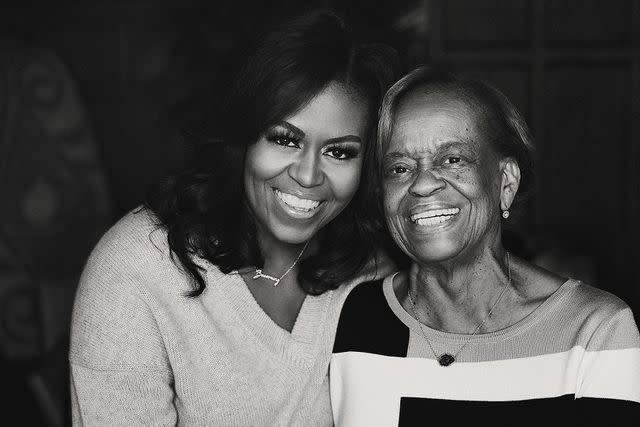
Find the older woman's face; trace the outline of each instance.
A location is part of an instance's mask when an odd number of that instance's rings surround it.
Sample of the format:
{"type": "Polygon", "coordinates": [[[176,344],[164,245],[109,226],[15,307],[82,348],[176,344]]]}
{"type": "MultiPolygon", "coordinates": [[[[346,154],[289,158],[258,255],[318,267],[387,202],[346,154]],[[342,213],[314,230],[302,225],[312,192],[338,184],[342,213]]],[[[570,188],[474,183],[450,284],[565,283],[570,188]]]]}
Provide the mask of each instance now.
{"type": "Polygon", "coordinates": [[[401,249],[416,261],[432,262],[446,260],[487,244],[491,245],[499,237],[500,207],[500,163],[480,129],[477,122],[478,115],[465,102],[447,93],[412,94],[400,104],[395,118],[392,135],[383,155],[383,181],[384,205],[387,222],[394,239],[401,249]]]}
{"type": "Polygon", "coordinates": [[[338,215],[352,199],[359,185],[363,157],[367,110],[365,103],[345,91],[340,85],[332,84],[314,98],[301,110],[265,131],[254,145],[249,146],[245,161],[244,182],[247,200],[257,222],[258,229],[262,236],[286,243],[297,244],[307,241],[321,228],[338,215]]]}

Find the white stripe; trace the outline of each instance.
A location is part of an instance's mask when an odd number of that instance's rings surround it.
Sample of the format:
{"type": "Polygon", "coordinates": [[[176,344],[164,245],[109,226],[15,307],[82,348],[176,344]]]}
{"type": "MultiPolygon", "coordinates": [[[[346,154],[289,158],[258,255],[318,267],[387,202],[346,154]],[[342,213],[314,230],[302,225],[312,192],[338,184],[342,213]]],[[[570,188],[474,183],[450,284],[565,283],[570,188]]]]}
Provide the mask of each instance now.
{"type": "Polygon", "coordinates": [[[391,357],[355,352],[338,353],[333,355],[330,370],[332,405],[336,426],[397,426],[401,397],[419,397],[441,399],[480,401],[507,401],[555,397],[570,394],[580,396],[603,397],[640,401],[640,349],[615,350],[596,352],[587,352],[581,347],[574,347],[571,351],[525,358],[496,361],[469,363],[456,362],[448,367],[439,366],[435,360],[420,358],[391,357]]]}
{"type": "Polygon", "coordinates": [[[640,402],[640,349],[635,348],[620,350],[605,350],[585,353],[581,368],[583,372],[588,372],[588,377],[585,373],[581,375],[582,381],[579,385],[579,393],[575,393],[579,397],[612,398],[640,402]]]}

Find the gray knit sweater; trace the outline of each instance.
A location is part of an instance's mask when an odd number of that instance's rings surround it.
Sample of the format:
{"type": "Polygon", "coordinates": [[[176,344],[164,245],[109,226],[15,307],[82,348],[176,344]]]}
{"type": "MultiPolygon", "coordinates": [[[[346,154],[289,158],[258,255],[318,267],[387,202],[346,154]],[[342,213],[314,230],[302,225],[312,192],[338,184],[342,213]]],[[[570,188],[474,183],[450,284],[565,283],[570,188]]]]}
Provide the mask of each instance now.
{"type": "MultiPolygon", "coordinates": [[[[277,326],[259,306],[238,274],[224,275],[214,266],[202,261],[206,269],[207,290],[197,299],[182,296],[191,287],[184,273],[171,261],[164,232],[157,229],[149,213],[143,211],[128,214],[106,233],[89,258],[81,278],[73,313],[70,356],[73,425],[204,425],[219,426],[332,425],[327,376],[328,364],[340,309],[349,290],[355,284],[371,278],[373,273],[319,296],[307,296],[291,333],[277,326]]],[[[389,274],[390,268],[378,266],[377,276],[389,274]]]]}

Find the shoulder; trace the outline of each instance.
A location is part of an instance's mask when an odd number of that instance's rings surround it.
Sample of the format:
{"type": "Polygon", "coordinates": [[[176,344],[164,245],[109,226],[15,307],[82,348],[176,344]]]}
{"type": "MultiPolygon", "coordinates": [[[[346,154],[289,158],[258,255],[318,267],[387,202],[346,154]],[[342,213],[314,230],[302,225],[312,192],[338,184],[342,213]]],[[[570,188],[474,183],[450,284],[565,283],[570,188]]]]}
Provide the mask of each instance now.
{"type": "MultiPolygon", "coordinates": [[[[157,228],[152,216],[144,210],[137,210],[129,213],[116,223],[100,240],[89,257],[81,276],[76,295],[72,317],[70,359],[85,366],[111,368],[131,364],[157,367],[166,365],[162,350],[163,344],[153,307],[157,306],[146,290],[157,276],[172,274],[168,257],[167,244],[162,245],[162,238],[151,237],[157,228]]],[[[171,282],[170,277],[166,277],[166,282],[171,282]]]]}
{"type": "Polygon", "coordinates": [[[345,299],[342,309],[342,315],[347,316],[351,315],[353,311],[359,308],[367,307],[372,309],[377,308],[383,308],[387,305],[382,286],[383,282],[383,278],[378,278],[362,282],[352,287],[345,299]]]}
{"type": "Polygon", "coordinates": [[[72,325],[72,344],[82,342],[88,339],[100,339],[100,335],[109,336],[118,335],[121,342],[137,328],[141,330],[152,326],[154,321],[149,306],[151,292],[147,291],[157,283],[159,287],[176,281],[170,279],[171,274],[178,277],[177,269],[170,259],[165,234],[158,230],[153,217],[148,211],[138,209],[128,213],[106,232],[92,251],[81,274],[74,302],[72,325]]]}
{"type": "Polygon", "coordinates": [[[356,287],[372,285],[379,284],[381,280],[395,271],[396,269],[395,265],[389,257],[383,252],[377,252],[358,273],[355,277],[342,283],[339,287],[331,291],[334,304],[337,309],[341,309],[345,301],[356,287]]]}
{"type": "Polygon", "coordinates": [[[406,345],[408,338],[408,329],[397,317],[389,305],[383,286],[384,281],[392,280],[393,274],[385,278],[362,283],[352,289],[344,302],[339,319],[333,353],[353,351],[399,356],[406,356],[406,345]]]}
{"type": "MultiPolygon", "coordinates": [[[[82,273],[76,299],[86,297],[104,299],[104,295],[119,294],[132,294],[145,295],[155,299],[176,298],[193,289],[192,279],[183,269],[179,261],[172,253],[170,249],[166,230],[152,212],[144,208],[137,208],[126,214],[103,235],[89,256],[82,273]]],[[[209,280],[215,280],[225,275],[216,266],[198,257],[194,257],[194,261],[209,280]]]]}
{"type": "Polygon", "coordinates": [[[383,279],[377,279],[361,283],[351,289],[345,300],[341,310],[338,325],[339,332],[349,330],[357,330],[373,326],[380,321],[384,322],[382,315],[386,318],[389,315],[393,315],[385,297],[383,287],[383,279]]]}
{"type": "Polygon", "coordinates": [[[377,251],[369,260],[365,266],[361,269],[355,277],[342,284],[336,291],[343,295],[342,302],[351,293],[354,288],[362,284],[372,283],[383,279],[392,273],[396,271],[396,266],[388,255],[382,251],[377,251]]]}
{"type": "Polygon", "coordinates": [[[590,285],[578,280],[564,278],[532,263],[513,257],[512,265],[514,274],[521,280],[518,291],[536,306],[542,301],[562,302],[552,305],[558,309],[560,317],[583,320],[587,319],[600,320],[611,318],[622,312],[630,312],[629,306],[617,296],[600,288],[590,285]]]}
{"type": "MultiPolygon", "coordinates": [[[[125,283],[134,282],[139,285],[168,284],[176,284],[181,286],[181,293],[190,290],[183,286],[189,286],[189,279],[182,269],[178,261],[172,256],[165,229],[152,212],[144,208],[137,208],[126,214],[105,233],[93,249],[85,265],[81,276],[80,285],[82,289],[100,284],[113,287],[115,283],[125,283]]],[[[212,269],[209,264],[202,267],[212,269]]]]}
{"type": "Polygon", "coordinates": [[[583,312],[604,317],[611,317],[616,315],[621,312],[630,311],[629,306],[621,299],[615,295],[605,290],[585,283],[577,280],[569,279],[565,285],[571,289],[567,296],[571,301],[572,305],[583,312]]]}
{"type": "Polygon", "coordinates": [[[609,349],[634,348],[640,347],[640,335],[631,309],[622,299],[609,292],[576,280],[570,280],[562,286],[568,289],[560,307],[565,311],[565,316],[570,316],[580,321],[582,331],[586,342],[585,347],[590,350],[597,349],[605,350],[609,349]]]}
{"type": "Polygon", "coordinates": [[[165,258],[169,255],[169,251],[166,234],[154,215],[145,208],[137,208],[124,216],[105,233],[94,248],[88,260],[86,268],[94,268],[105,267],[109,264],[117,263],[129,267],[134,267],[154,261],[158,261],[165,258]]]}
{"type": "MultiPolygon", "coordinates": [[[[372,257],[361,271],[352,279],[344,282],[340,286],[321,295],[311,297],[315,298],[323,299],[328,302],[326,308],[327,314],[324,318],[324,327],[328,333],[326,341],[327,349],[330,350],[335,341],[335,336],[340,318],[349,315],[353,309],[352,307],[359,304],[353,300],[355,299],[359,300],[360,289],[370,289],[375,292],[376,289],[381,290],[381,282],[384,277],[394,270],[394,264],[383,254],[378,254],[372,257]],[[342,312],[346,299],[350,301],[344,315],[342,312]]],[[[342,321],[343,325],[346,321],[342,321]]]]}

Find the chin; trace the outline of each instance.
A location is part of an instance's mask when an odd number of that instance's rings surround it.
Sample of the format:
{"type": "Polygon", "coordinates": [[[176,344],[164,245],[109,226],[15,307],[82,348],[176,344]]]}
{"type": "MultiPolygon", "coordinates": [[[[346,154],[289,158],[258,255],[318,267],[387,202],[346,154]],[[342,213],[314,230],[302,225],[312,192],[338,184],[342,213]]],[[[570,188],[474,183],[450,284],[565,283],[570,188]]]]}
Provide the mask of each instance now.
{"type": "Polygon", "coordinates": [[[317,234],[318,230],[315,226],[307,227],[297,227],[289,225],[275,224],[272,228],[272,233],[278,241],[288,244],[294,245],[303,244],[312,239],[317,234]]]}
{"type": "Polygon", "coordinates": [[[461,252],[461,249],[459,243],[448,240],[439,240],[435,241],[427,241],[417,242],[411,245],[412,251],[411,253],[407,253],[413,260],[419,263],[434,263],[446,261],[453,258],[461,252]]]}

